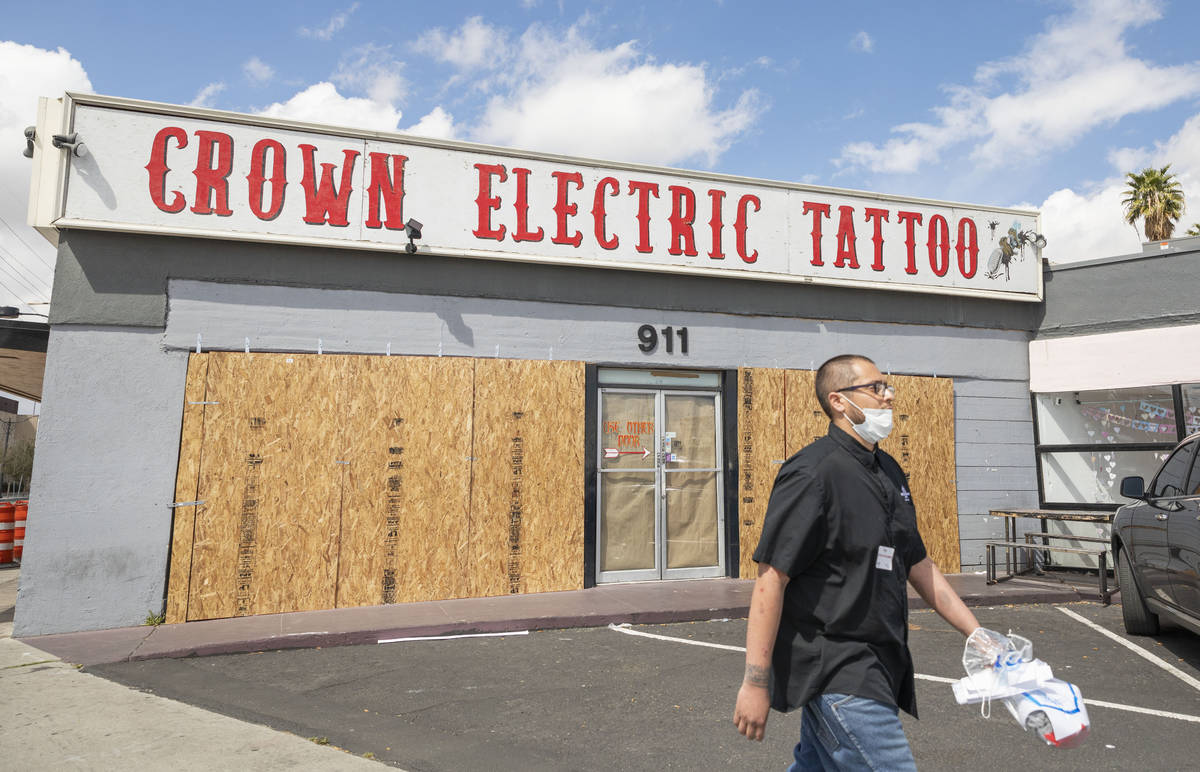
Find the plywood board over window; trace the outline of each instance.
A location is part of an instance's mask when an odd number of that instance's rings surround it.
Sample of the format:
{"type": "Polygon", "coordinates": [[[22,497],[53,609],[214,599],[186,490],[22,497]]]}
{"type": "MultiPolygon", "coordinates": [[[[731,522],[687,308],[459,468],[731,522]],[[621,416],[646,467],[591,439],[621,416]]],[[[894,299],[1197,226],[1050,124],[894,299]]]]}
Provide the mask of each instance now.
{"type": "Polygon", "coordinates": [[[896,459],[907,474],[918,517],[918,524],[929,555],[943,572],[952,573],[961,570],[957,509],[953,380],[946,378],[890,375],[887,380],[897,388],[893,403],[894,427],[890,436],[880,446],[896,459]]]}
{"type": "Polygon", "coordinates": [[[466,559],[471,460],[473,361],[464,358],[362,356],[348,359],[349,394],[346,485],[343,493],[336,605],[341,607],[466,597],[471,594],[466,559]]]}
{"type": "Polygon", "coordinates": [[[788,370],[785,379],[786,394],[785,398],[786,454],[789,457],[817,439],[827,434],[830,420],[821,407],[816,397],[815,386],[815,371],[807,370],[788,370]]]}
{"type": "Polygon", "coordinates": [[[197,508],[187,618],[198,619],[330,608],[334,605],[340,524],[342,478],[345,465],[345,358],[308,355],[214,353],[209,355],[204,426],[204,445],[197,496],[205,502],[197,508]]]}
{"type": "MultiPolygon", "coordinates": [[[[897,387],[894,409],[895,429],[881,446],[898,460],[908,475],[918,515],[918,523],[929,554],[944,572],[960,571],[955,479],[953,381],[943,378],[892,375],[887,379],[897,387]]],[[[745,383],[739,383],[739,461],[743,478],[739,483],[739,515],[741,523],[741,576],[749,578],[757,574],[751,556],[761,534],[765,506],[777,467],[767,476],[761,472],[765,463],[759,449],[781,441],[779,458],[790,456],[827,432],[829,422],[815,396],[813,371],[753,369],[740,371],[742,380],[748,372],[754,385],[751,401],[747,404],[745,383]],[[753,482],[753,494],[746,492],[747,478],[753,482]],[[783,404],[777,417],[775,403],[783,404]]]]}
{"type": "Polygon", "coordinates": [[[756,577],[756,568],[752,558],[761,534],[770,493],[784,455],[785,436],[784,427],[784,383],[785,371],[765,368],[743,368],[739,370],[738,391],[738,431],[737,444],[739,456],[738,502],[740,577],[751,578],[756,577]]]}
{"type": "Polygon", "coordinates": [[[584,368],[583,363],[486,359],[475,362],[474,434],[469,549],[473,596],[482,596],[583,588],[583,540],[584,368]]]}
{"type": "Polygon", "coordinates": [[[206,401],[208,355],[191,355],[186,376],[181,433],[181,441],[175,495],[167,602],[165,613],[167,622],[172,623],[186,621],[195,525],[198,512],[198,492],[206,401]]]}

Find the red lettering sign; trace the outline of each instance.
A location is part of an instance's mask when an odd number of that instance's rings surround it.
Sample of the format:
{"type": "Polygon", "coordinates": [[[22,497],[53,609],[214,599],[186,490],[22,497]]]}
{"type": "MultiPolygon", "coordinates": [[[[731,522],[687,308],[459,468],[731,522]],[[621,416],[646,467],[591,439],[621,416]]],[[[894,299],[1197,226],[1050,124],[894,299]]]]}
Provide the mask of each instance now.
{"type": "Polygon", "coordinates": [[[250,158],[251,162],[250,172],[247,176],[249,204],[251,211],[261,220],[267,221],[274,220],[282,210],[286,185],[286,151],[281,143],[272,139],[262,139],[257,142],[252,149],[250,158]],[[264,175],[268,150],[272,156],[272,171],[269,180],[271,184],[271,204],[265,210],[262,205],[264,184],[267,180],[264,175]]]}
{"type": "Polygon", "coordinates": [[[574,203],[568,203],[568,193],[567,184],[572,183],[577,190],[581,190],[583,186],[582,174],[577,172],[566,172],[556,171],[551,173],[557,183],[556,200],[554,210],[556,217],[556,235],[551,239],[553,243],[578,247],[582,241],[582,235],[578,230],[571,236],[567,236],[567,217],[576,215],[578,211],[578,205],[574,203]]]}
{"type": "Polygon", "coordinates": [[[722,250],[722,203],[726,193],[717,189],[710,189],[708,194],[712,202],[712,216],[709,222],[710,229],[712,236],[711,247],[708,256],[713,259],[724,259],[725,255],[722,250]]]}
{"type": "Polygon", "coordinates": [[[944,216],[936,214],[930,218],[928,226],[928,238],[927,245],[931,270],[939,277],[945,276],[949,268],[949,256],[950,248],[948,223],[944,216]]]}
{"type": "Polygon", "coordinates": [[[166,158],[168,139],[175,139],[178,148],[183,149],[188,145],[187,133],[180,127],[165,127],[156,133],[152,146],[150,159],[145,168],[149,175],[149,192],[152,201],[159,210],[169,213],[178,213],[186,207],[185,195],[178,191],[172,191],[172,199],[169,204],[165,201],[164,194],[166,172],[170,171],[166,158]]]}
{"type": "Polygon", "coordinates": [[[304,173],[301,182],[305,194],[306,214],[302,221],[308,224],[322,225],[327,223],[332,226],[343,227],[348,225],[348,206],[352,189],[353,174],[359,151],[348,149],[342,151],[344,156],[340,185],[335,185],[333,177],[336,166],[331,163],[321,163],[321,177],[318,184],[315,172],[315,145],[301,143],[297,148],[302,152],[304,173]]]}
{"type": "Polygon", "coordinates": [[[672,185],[668,188],[672,196],[672,212],[668,219],[671,229],[669,254],[693,256],[697,255],[695,244],[693,228],[696,207],[695,196],[692,190],[685,186],[672,185]]]}
{"type": "Polygon", "coordinates": [[[855,269],[859,268],[856,251],[856,237],[853,224],[853,207],[845,205],[839,207],[840,216],[837,237],[837,255],[834,263],[834,267],[849,267],[855,269]]]}
{"type": "Polygon", "coordinates": [[[746,194],[741,197],[738,203],[736,219],[734,225],[736,248],[738,256],[746,263],[755,263],[759,254],[757,250],[748,254],[747,249],[748,209],[752,203],[756,212],[761,210],[761,201],[756,195],[746,194]]]}
{"type": "Polygon", "coordinates": [[[528,180],[531,170],[527,168],[514,167],[512,171],[516,178],[516,200],[515,204],[516,216],[516,227],[513,231],[512,238],[514,242],[535,241],[542,241],[545,232],[540,226],[535,233],[528,230],[528,180]]]}
{"type": "Polygon", "coordinates": [[[404,170],[407,157],[403,155],[391,155],[380,152],[370,152],[369,156],[370,170],[370,180],[367,191],[368,205],[368,215],[364,224],[368,228],[377,229],[383,226],[390,230],[404,230],[403,204],[404,193],[404,170]],[[380,217],[381,200],[387,218],[381,222],[380,217]]]}
{"type": "Polygon", "coordinates": [[[972,278],[977,270],[977,259],[979,251],[976,226],[973,220],[969,218],[960,218],[958,225],[957,256],[960,273],[964,278],[972,278]]]}
{"type": "Polygon", "coordinates": [[[600,247],[607,250],[612,250],[617,248],[619,241],[616,235],[609,238],[606,231],[606,213],[604,197],[606,189],[612,191],[606,195],[614,197],[619,195],[619,183],[614,177],[605,177],[598,182],[595,192],[592,213],[594,224],[594,231],[597,242],[600,247]]]}
{"type": "Polygon", "coordinates": [[[650,222],[649,201],[650,196],[659,197],[659,186],[655,183],[635,181],[631,180],[629,184],[629,194],[632,195],[636,192],[638,196],[638,208],[637,219],[639,226],[639,240],[635,247],[638,252],[649,253],[653,251],[649,237],[649,226],[650,222]]]}
{"type": "Polygon", "coordinates": [[[811,262],[812,266],[822,266],[821,243],[822,230],[821,217],[830,218],[831,205],[804,201],[803,205],[802,214],[813,213],[812,240],[813,248],[811,262]]]}
{"type": "Polygon", "coordinates": [[[884,271],[883,254],[882,221],[889,221],[889,211],[885,209],[871,208],[867,207],[864,211],[865,220],[874,224],[872,240],[874,247],[872,269],[878,271],[884,271]]]}
{"type": "Polygon", "coordinates": [[[906,241],[905,239],[907,261],[905,270],[907,274],[913,275],[917,274],[915,251],[915,226],[920,225],[923,218],[920,213],[914,212],[898,211],[897,216],[898,222],[903,223],[906,229],[906,241]]]}
{"type": "Polygon", "coordinates": [[[497,178],[499,182],[504,182],[508,177],[504,166],[499,164],[490,164],[476,163],[475,167],[479,172],[478,194],[475,200],[478,210],[478,226],[472,233],[478,238],[494,239],[502,242],[506,229],[502,223],[498,228],[493,229],[491,223],[491,211],[499,209],[501,204],[500,197],[491,195],[491,180],[493,176],[497,178]]]}
{"type": "Polygon", "coordinates": [[[230,216],[232,212],[228,205],[228,177],[232,170],[233,158],[233,142],[231,136],[222,132],[199,130],[195,132],[199,149],[198,161],[193,172],[196,179],[196,190],[191,211],[197,214],[210,214],[215,213],[221,216],[230,216]],[[215,197],[215,205],[211,202],[215,197]]]}

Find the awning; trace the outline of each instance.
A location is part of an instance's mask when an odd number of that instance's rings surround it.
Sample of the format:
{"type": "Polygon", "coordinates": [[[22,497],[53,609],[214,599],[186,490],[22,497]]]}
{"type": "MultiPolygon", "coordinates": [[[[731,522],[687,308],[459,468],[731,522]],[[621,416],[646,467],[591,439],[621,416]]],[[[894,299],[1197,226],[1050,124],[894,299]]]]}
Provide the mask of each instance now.
{"type": "Polygon", "coordinates": [[[1180,383],[1200,383],[1200,323],[1179,326],[1035,340],[1030,342],[1030,389],[1034,392],[1059,392],[1123,388],[1180,383]]]}
{"type": "Polygon", "coordinates": [[[0,320],[0,390],[30,400],[40,402],[42,398],[43,380],[49,329],[49,324],[8,320],[0,320]]]}

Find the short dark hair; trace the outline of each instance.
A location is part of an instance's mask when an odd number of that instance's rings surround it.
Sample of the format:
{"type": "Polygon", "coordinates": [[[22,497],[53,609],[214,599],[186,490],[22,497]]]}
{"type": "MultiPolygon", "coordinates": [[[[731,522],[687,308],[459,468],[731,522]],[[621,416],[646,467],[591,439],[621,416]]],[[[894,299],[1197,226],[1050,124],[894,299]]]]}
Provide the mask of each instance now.
{"type": "Polygon", "coordinates": [[[828,400],[828,394],[852,385],[855,378],[854,363],[859,362],[865,362],[873,365],[874,361],[864,355],[846,354],[833,357],[825,362],[818,368],[815,379],[815,390],[818,401],[822,409],[828,417],[832,418],[832,412],[828,400]]]}

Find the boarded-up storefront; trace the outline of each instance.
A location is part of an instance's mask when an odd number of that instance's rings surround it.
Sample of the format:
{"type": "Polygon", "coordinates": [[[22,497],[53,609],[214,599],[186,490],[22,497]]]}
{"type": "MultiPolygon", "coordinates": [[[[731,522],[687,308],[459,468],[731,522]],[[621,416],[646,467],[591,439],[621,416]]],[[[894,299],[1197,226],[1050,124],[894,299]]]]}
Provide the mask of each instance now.
{"type": "Polygon", "coordinates": [[[184,413],[167,605],[168,621],[578,588],[583,587],[583,367],[580,363],[414,357],[217,353],[191,355],[184,413]]]}

